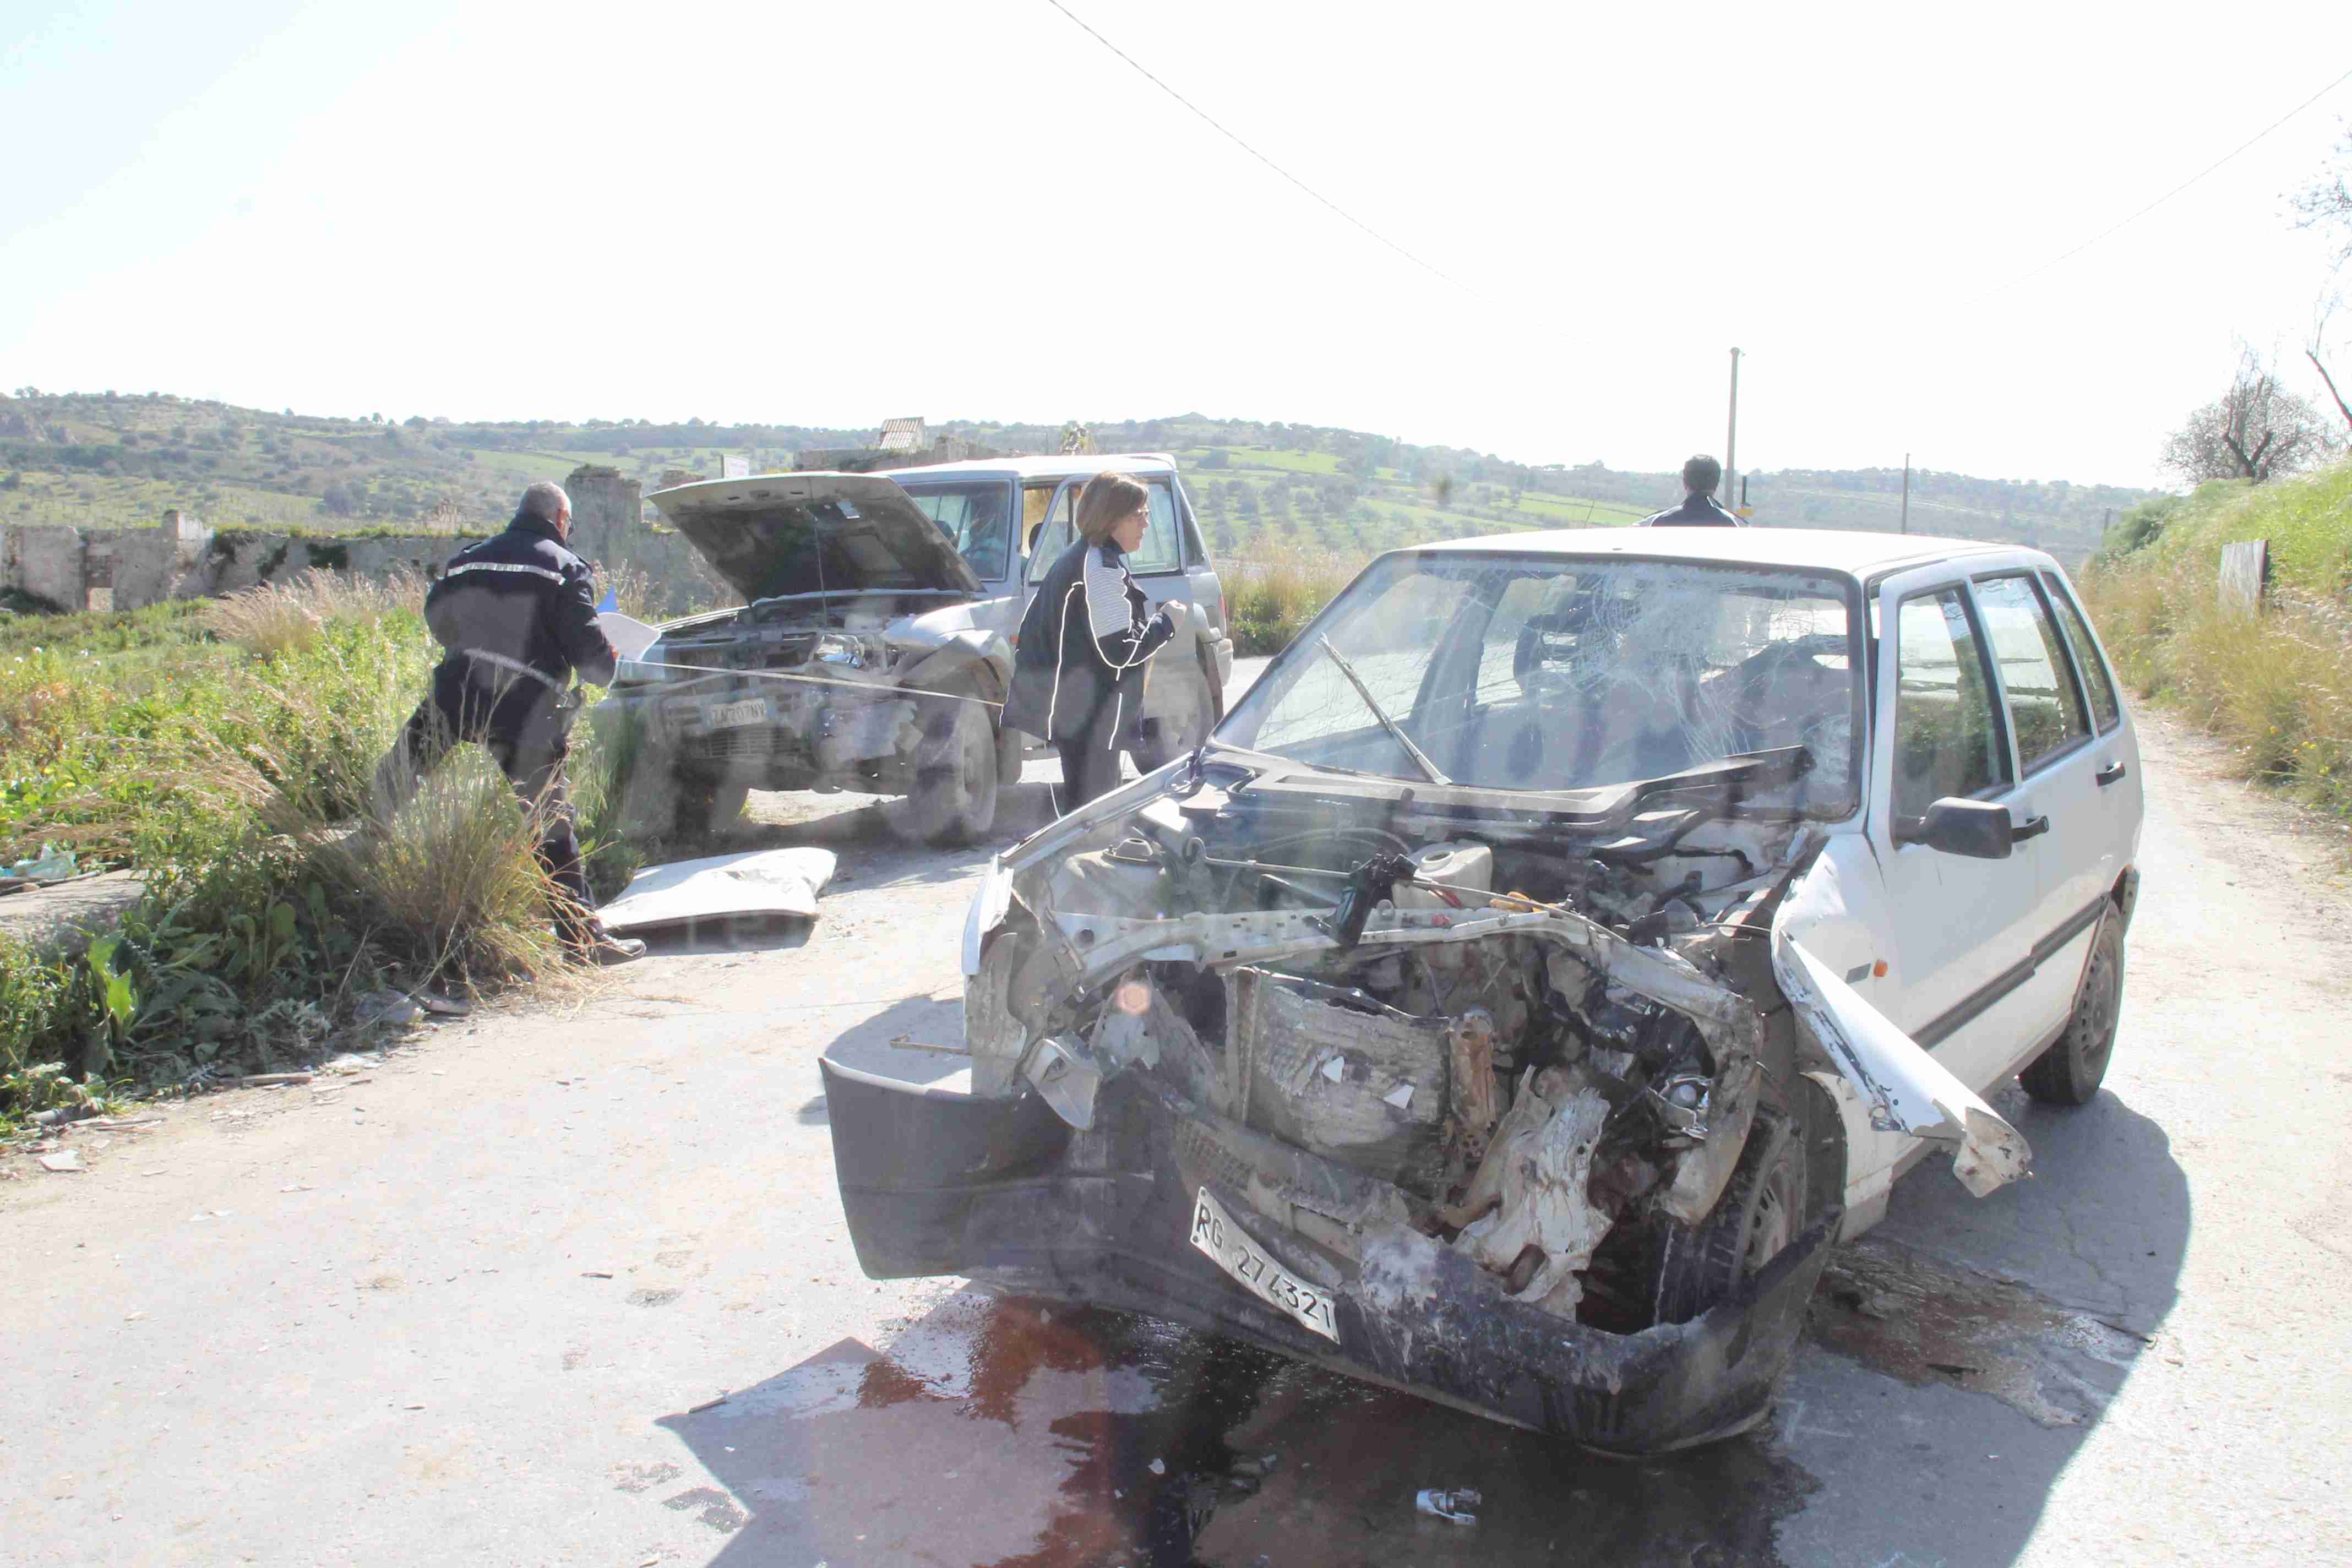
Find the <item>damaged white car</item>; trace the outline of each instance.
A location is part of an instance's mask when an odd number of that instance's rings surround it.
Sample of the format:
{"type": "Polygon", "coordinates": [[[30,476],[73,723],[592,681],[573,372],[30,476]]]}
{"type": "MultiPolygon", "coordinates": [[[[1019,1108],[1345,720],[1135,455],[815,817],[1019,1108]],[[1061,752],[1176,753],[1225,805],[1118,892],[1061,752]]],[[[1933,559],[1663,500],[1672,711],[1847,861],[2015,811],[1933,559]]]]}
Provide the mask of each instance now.
{"type": "Polygon", "coordinates": [[[2080,1105],[2096,1093],[2115,1037],[2142,813],[2135,731],[2078,602],[2054,562],[2033,550],[1859,533],[1696,530],[1514,536],[1395,552],[1376,561],[1286,650],[1197,752],[1040,832],[994,863],[965,931],[969,1084],[918,1086],[828,1057],[824,1067],[842,1198],[862,1264],[876,1278],[946,1273],[1187,1321],[1611,1452],[1654,1452],[1740,1432],[1764,1416],[1830,1243],[1875,1221],[1896,1173],[1935,1148],[1979,1196],[2026,1171],[2031,1151],[1981,1095],[2012,1073],[2041,1100],[2080,1105]]]}

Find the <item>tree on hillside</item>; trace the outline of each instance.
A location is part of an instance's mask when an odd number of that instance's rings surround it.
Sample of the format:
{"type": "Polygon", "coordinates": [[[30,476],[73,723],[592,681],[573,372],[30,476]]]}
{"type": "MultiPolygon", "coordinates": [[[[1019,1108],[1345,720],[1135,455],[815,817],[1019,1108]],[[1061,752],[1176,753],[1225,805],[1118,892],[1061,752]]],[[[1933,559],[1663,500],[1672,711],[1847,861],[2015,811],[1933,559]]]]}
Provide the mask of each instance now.
{"type": "Polygon", "coordinates": [[[2352,260],[2352,133],[2347,133],[2333,151],[2330,164],[2315,183],[2293,197],[2293,205],[2301,216],[2299,226],[2331,232],[2339,247],[2337,263],[2352,260]]]}
{"type": "Polygon", "coordinates": [[[2221,398],[2195,411],[2166,443],[2159,465],[2190,485],[2219,479],[2246,479],[2258,483],[2310,468],[2331,458],[2339,444],[2331,426],[2312,403],[2284,388],[2274,370],[2252,350],[2245,350],[2230,388],[2221,398]]]}

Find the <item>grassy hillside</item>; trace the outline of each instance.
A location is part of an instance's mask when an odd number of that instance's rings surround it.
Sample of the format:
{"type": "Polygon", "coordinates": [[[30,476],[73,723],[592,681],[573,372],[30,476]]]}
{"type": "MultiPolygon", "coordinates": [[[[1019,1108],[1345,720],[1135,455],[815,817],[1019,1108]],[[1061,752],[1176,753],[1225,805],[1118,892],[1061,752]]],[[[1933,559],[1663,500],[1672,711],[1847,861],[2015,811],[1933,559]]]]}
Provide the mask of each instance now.
{"type": "Polygon", "coordinates": [[[2352,584],[2352,464],[2255,487],[2240,480],[2209,483],[2183,500],[2148,506],[2120,521],[2109,544],[2081,579],[2101,636],[2120,677],[2136,695],[2164,702],[2231,742],[2244,771],[2336,813],[2352,814],[2352,622],[2343,597],[2352,584]],[[2273,592],[2258,617],[2223,605],[2217,593],[2221,546],[2253,538],[2271,542],[2273,592]]]}
{"type": "MultiPolygon", "coordinates": [[[[440,419],[325,418],[149,394],[46,394],[0,397],[0,522],[113,528],[154,524],[167,506],[186,509],[215,526],[333,531],[416,522],[444,505],[467,527],[502,521],[521,485],[592,461],[612,465],[654,489],[669,470],[715,475],[722,454],[749,457],[756,472],[793,468],[803,451],[864,447],[875,430],[784,426],[656,425],[642,421],[457,423],[440,419]]],[[[1171,450],[1185,464],[1215,549],[1237,554],[1291,549],[1360,555],[1402,543],[1496,531],[1622,524],[1680,499],[1674,475],[1617,472],[1600,464],[1528,466],[1478,453],[1326,427],[1191,416],[1093,426],[1101,450],[1171,450]]],[[[2091,551],[2106,512],[2141,500],[2147,491],[1915,473],[1912,529],[2038,543],[2073,558],[2091,551]]],[[[1758,473],[1748,490],[1760,525],[1893,529],[1898,517],[1900,470],[1758,473]]],[[[1006,453],[1056,450],[1061,426],[942,420],[929,428],[1006,453]]]]}

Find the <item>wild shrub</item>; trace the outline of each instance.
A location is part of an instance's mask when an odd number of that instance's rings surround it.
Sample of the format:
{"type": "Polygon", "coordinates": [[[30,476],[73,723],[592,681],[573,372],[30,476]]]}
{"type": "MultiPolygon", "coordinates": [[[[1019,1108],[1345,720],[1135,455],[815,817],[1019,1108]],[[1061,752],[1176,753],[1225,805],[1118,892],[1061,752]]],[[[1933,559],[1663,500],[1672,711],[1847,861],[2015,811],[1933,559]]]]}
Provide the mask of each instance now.
{"type": "Polygon", "coordinates": [[[2352,581],[2352,465],[2260,486],[2231,481],[2205,485],[2176,510],[2152,544],[2121,558],[2093,563],[2079,582],[2118,676],[2137,697],[2162,701],[2230,742],[2243,772],[2339,814],[2352,809],[2352,622],[2345,595],[2352,581]],[[2218,586],[2221,545],[2256,537],[2271,542],[2274,585],[2259,615],[2222,603],[2218,586]]]}
{"type": "Polygon", "coordinates": [[[1236,652],[1245,657],[1268,655],[1279,651],[1354,575],[1361,562],[1323,552],[1275,547],[1220,564],[1236,652]]]}
{"type": "MultiPolygon", "coordinates": [[[[143,871],[146,889],[109,937],[42,953],[0,940],[0,1115],[24,1109],[69,1078],[177,1086],[306,1059],[358,998],[387,984],[489,984],[554,966],[545,879],[532,854],[536,836],[510,789],[477,749],[466,748],[400,812],[374,810],[373,771],[423,693],[436,653],[417,612],[423,584],[365,584],[329,574],[309,574],[242,600],[168,617],[58,617],[47,642],[21,641],[0,660],[0,845],[56,839],[143,871]]],[[[603,879],[627,858],[615,835],[597,844],[603,879]]],[[[603,810],[591,766],[583,818],[603,810]]]]}

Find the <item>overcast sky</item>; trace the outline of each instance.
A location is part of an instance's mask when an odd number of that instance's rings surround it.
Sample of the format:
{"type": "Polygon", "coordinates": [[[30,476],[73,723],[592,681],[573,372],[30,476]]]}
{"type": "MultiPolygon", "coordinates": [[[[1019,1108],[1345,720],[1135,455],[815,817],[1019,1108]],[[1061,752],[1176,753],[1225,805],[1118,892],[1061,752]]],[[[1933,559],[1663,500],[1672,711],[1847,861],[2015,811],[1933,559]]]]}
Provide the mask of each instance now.
{"type": "MultiPolygon", "coordinates": [[[[875,425],[889,415],[1050,421],[1201,413],[1349,426],[1535,460],[1657,469],[1723,443],[1728,348],[1742,347],[1740,468],[1918,464],[1993,477],[2148,484],[2163,434],[2227,382],[2239,336],[2278,350],[2296,384],[2318,391],[2300,353],[2328,273],[2324,245],[2292,227],[2285,196],[2318,174],[2352,110],[2348,81],[2215,174],[2075,257],[2056,258],[2179,184],[2352,68],[2352,6],[2252,5],[2218,17],[2159,7],[1473,6],[1067,0],[1070,8],[1236,134],[1412,258],[1351,225],[1166,96],[1044,0],[896,5],[293,4],[289,0],[12,0],[0,14],[0,385],[175,393],[315,413],[875,425]]],[[[2351,310],[2334,331],[2339,376],[2352,369],[2351,310]]]]}

